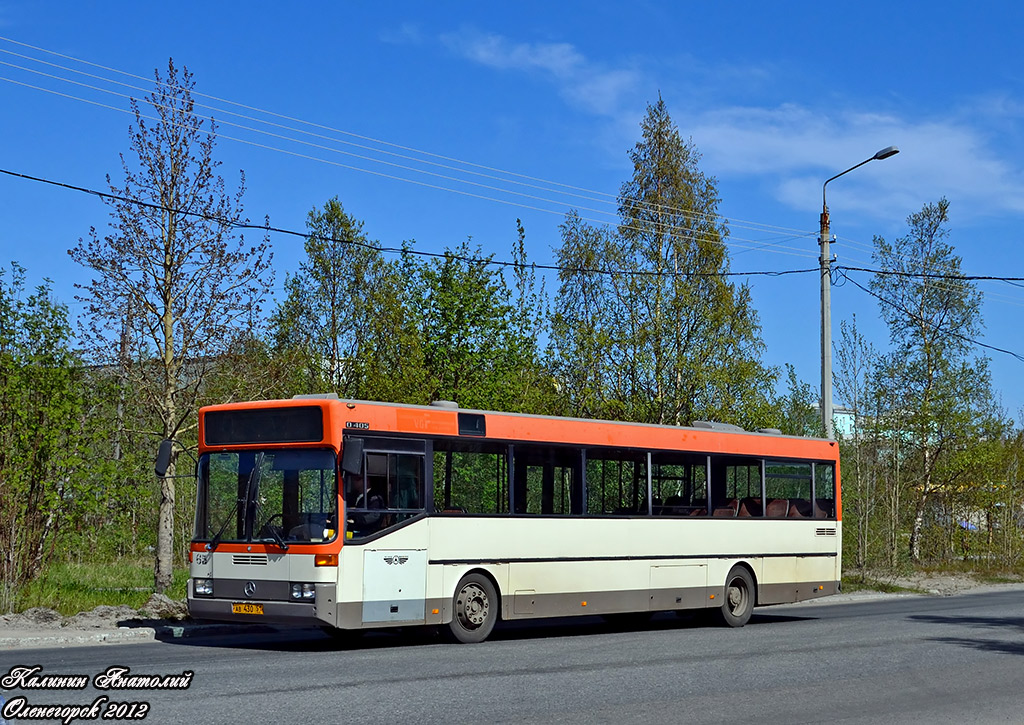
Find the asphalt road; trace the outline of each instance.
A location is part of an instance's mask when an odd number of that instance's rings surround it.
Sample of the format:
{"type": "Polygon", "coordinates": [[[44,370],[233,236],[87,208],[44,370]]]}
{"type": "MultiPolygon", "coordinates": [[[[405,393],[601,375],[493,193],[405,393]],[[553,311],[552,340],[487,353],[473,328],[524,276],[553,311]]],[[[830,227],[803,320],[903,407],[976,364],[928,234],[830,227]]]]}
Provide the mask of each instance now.
{"type": "Polygon", "coordinates": [[[425,632],[372,634],[342,645],[317,632],[209,637],[129,645],[0,651],[0,678],[15,666],[42,665],[41,675],[95,675],[113,666],[130,667],[130,675],[178,675],[195,672],[186,690],[0,690],[7,700],[23,695],[29,704],[87,705],[104,695],[112,702],[148,702],[147,723],[313,723],[654,722],[863,723],[1024,722],[1024,590],[950,597],[904,597],[857,603],[804,605],[758,609],[746,628],[734,630],[706,626],[693,619],[661,615],[642,628],[618,629],[592,618],[499,626],[491,640],[479,645],[446,645],[425,632]]]}

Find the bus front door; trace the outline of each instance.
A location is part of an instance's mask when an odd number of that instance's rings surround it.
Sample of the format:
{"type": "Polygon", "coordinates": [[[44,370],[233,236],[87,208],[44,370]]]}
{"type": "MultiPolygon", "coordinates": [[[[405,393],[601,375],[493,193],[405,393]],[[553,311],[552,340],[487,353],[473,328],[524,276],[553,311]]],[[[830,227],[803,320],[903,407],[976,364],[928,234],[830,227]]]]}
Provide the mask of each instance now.
{"type": "Polygon", "coordinates": [[[390,549],[369,549],[364,551],[363,576],[362,619],[364,624],[387,623],[398,623],[425,624],[425,604],[427,561],[427,552],[423,549],[394,550],[390,549]]]}

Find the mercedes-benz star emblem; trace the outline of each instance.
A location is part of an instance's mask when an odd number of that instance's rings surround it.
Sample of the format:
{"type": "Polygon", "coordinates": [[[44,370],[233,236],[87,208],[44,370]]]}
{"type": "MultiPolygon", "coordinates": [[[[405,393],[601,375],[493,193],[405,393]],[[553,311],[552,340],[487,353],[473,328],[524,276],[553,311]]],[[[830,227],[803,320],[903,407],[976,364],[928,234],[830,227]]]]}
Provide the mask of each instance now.
{"type": "Polygon", "coordinates": [[[252,581],[248,581],[244,586],[244,592],[246,596],[250,598],[253,597],[256,591],[256,584],[252,581]]]}

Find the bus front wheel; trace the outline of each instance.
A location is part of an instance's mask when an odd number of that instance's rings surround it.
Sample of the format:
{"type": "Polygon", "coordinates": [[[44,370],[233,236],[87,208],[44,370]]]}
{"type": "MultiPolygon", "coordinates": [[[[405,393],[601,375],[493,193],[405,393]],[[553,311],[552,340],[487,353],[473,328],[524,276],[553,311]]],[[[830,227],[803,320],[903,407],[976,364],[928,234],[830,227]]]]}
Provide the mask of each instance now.
{"type": "Polygon", "coordinates": [[[724,600],[717,614],[721,624],[732,627],[743,627],[750,619],[755,600],[755,592],[753,579],[750,573],[745,567],[737,565],[732,568],[727,576],[724,594],[724,600]]]}
{"type": "Polygon", "coordinates": [[[453,600],[453,618],[449,626],[451,635],[458,643],[482,643],[490,634],[497,620],[499,604],[496,590],[490,579],[480,573],[470,573],[463,577],[457,586],[453,600]]]}

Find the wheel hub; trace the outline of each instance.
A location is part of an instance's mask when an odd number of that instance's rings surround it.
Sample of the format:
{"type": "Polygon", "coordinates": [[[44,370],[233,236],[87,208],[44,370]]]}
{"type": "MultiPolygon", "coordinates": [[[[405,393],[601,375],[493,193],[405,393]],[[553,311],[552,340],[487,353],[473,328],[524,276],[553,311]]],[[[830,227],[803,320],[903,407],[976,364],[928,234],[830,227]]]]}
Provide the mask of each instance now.
{"type": "Polygon", "coordinates": [[[736,611],[740,609],[744,603],[745,598],[743,588],[736,586],[729,586],[727,594],[727,599],[731,610],[736,611]]]}
{"type": "Polygon", "coordinates": [[[458,601],[458,617],[467,627],[476,628],[482,625],[486,620],[489,607],[488,599],[484,590],[475,584],[470,584],[461,591],[458,601]]]}

